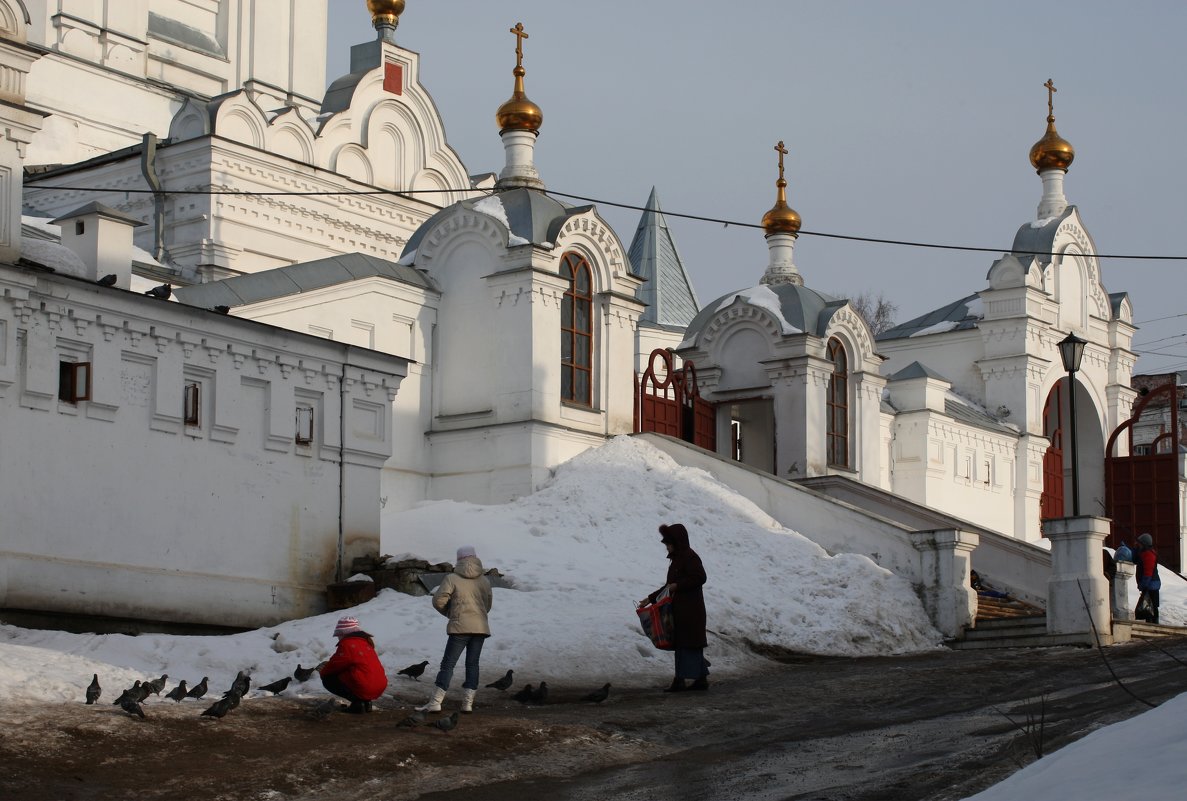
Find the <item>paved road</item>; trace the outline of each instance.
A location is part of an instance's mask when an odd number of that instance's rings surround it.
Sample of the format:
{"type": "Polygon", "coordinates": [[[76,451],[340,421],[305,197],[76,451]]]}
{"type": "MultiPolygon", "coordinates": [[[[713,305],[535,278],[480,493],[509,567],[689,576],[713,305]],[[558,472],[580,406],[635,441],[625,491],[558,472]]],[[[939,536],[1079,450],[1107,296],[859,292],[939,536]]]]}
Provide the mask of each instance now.
{"type": "Polygon", "coordinates": [[[715,681],[709,693],[667,694],[617,676],[611,698],[601,706],[578,702],[592,687],[566,687],[560,678],[549,681],[555,703],[527,708],[490,689],[480,692],[477,711],[452,732],[396,728],[396,722],[427,693],[427,684],[401,679],[372,715],[310,720],[304,715],[314,699],[252,696],[222,721],[199,717],[205,705],[152,699],[146,706],[147,720],[135,720],[111,706],[0,704],[0,798],[75,800],[135,797],[140,801],[215,798],[225,801],[476,799],[487,801],[658,801],[826,799],[837,801],[956,801],[994,783],[1033,760],[1036,743],[1047,751],[1148,708],[1129,693],[1155,704],[1187,690],[1187,639],[1113,647],[1102,652],[1130,692],[1115,683],[1098,650],[1065,648],[982,652],[938,652],[907,657],[858,659],[785,659],[756,675],[715,681]]]}

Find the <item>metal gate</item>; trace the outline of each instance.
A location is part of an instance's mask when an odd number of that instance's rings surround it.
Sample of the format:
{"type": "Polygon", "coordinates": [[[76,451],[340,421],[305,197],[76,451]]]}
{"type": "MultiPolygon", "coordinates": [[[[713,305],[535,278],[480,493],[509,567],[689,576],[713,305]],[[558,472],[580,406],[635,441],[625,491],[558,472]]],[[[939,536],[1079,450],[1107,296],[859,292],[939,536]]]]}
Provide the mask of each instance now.
{"type": "Polygon", "coordinates": [[[1140,533],[1150,533],[1158,550],[1160,563],[1180,572],[1179,468],[1180,432],[1177,388],[1173,382],[1153,389],[1136,404],[1133,416],[1113,432],[1106,447],[1106,515],[1112,519],[1112,531],[1108,544],[1115,548],[1123,539],[1131,545],[1140,533]],[[1115,456],[1116,445],[1122,436],[1127,437],[1129,456],[1115,456]],[[1149,441],[1135,443],[1135,433],[1149,441]]]}
{"type": "Polygon", "coordinates": [[[655,349],[650,355],[647,368],[641,376],[635,375],[636,399],[634,413],[634,428],[636,432],[654,432],[675,437],[710,451],[716,451],[716,405],[700,398],[695,366],[687,362],[680,369],[675,368],[671,351],[667,349],[655,349]]]}

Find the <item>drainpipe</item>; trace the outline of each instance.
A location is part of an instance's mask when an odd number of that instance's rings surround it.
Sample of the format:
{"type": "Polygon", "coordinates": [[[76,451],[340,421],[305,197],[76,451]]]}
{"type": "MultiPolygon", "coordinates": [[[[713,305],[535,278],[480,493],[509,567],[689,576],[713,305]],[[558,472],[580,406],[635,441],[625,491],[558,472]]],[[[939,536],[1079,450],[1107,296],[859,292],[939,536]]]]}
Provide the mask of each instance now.
{"type": "Polygon", "coordinates": [[[344,566],[345,552],[345,523],[344,519],[345,511],[345,475],[346,471],[345,454],[346,414],[346,387],[345,382],[350,349],[351,345],[345,345],[340,379],[339,450],[339,500],[336,581],[341,582],[345,580],[344,566]]]}
{"type": "Polygon", "coordinates": [[[154,236],[152,254],[157,261],[163,264],[167,262],[167,256],[164,245],[164,209],[165,197],[155,164],[158,142],[157,136],[150,132],[144,135],[141,159],[141,166],[142,174],[153,193],[154,200],[153,223],[153,232],[154,236]]]}

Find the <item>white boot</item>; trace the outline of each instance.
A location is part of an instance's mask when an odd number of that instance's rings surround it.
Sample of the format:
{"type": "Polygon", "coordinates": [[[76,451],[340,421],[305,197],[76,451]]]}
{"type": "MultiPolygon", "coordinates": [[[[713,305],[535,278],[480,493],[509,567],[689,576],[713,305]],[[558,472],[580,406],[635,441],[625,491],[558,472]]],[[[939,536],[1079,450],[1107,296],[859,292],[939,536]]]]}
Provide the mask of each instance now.
{"type": "Polygon", "coordinates": [[[462,702],[460,711],[464,713],[471,713],[473,710],[473,705],[476,693],[476,690],[470,689],[464,689],[462,702]]]}
{"type": "Polygon", "coordinates": [[[435,688],[433,694],[430,699],[426,704],[416,707],[415,710],[423,712],[437,712],[441,711],[443,701],[446,695],[446,690],[435,688]]]}

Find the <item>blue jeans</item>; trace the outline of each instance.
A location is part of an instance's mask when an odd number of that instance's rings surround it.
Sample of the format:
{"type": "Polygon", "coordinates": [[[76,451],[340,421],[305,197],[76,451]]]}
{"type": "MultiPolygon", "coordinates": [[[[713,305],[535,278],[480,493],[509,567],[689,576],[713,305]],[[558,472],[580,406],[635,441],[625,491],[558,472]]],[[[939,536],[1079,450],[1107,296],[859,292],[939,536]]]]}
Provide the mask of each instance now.
{"type": "Polygon", "coordinates": [[[486,635],[454,635],[450,634],[435,682],[435,686],[443,690],[448,690],[455,666],[463,650],[466,654],[465,668],[466,672],[465,680],[462,685],[464,689],[477,690],[479,685],[479,666],[480,656],[486,635]]]}

